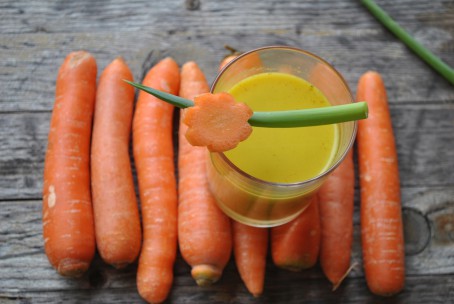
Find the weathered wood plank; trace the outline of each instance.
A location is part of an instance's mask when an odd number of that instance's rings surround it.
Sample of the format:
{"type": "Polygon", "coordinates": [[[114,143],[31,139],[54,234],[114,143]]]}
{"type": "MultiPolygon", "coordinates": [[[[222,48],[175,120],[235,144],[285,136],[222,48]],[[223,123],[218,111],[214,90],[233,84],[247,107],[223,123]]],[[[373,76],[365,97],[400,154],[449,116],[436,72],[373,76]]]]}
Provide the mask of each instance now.
{"type": "MultiPolygon", "coordinates": [[[[219,61],[225,53],[223,47],[226,43],[245,50],[267,45],[284,44],[300,47],[316,53],[333,64],[344,76],[354,93],[358,77],[368,69],[375,69],[381,72],[385,79],[391,103],[411,101],[426,102],[435,102],[454,100],[454,93],[449,84],[429,68],[398,42],[384,40],[369,32],[352,30],[310,34],[303,33],[301,37],[287,32],[277,33],[250,33],[214,35],[193,35],[189,33],[176,33],[170,36],[159,34],[151,30],[146,32],[140,40],[128,33],[82,34],[38,34],[7,37],[0,40],[0,48],[2,43],[10,45],[8,49],[0,51],[0,61],[4,67],[0,72],[0,90],[5,93],[0,97],[0,111],[51,110],[54,98],[54,85],[59,66],[67,54],[73,50],[86,49],[93,53],[98,60],[99,74],[109,62],[119,55],[124,56],[133,71],[136,80],[140,80],[152,63],[164,56],[173,56],[180,64],[192,59],[199,63],[210,81],[214,79],[219,61]]],[[[451,51],[446,58],[454,58],[451,51]]]]}
{"type": "MultiPolygon", "coordinates": [[[[405,105],[394,105],[391,109],[396,136],[401,179],[403,187],[434,186],[454,186],[454,150],[452,146],[454,139],[454,104],[435,104],[421,105],[417,103],[405,105]]],[[[19,112],[15,113],[7,113],[0,115],[0,170],[2,177],[0,181],[0,199],[37,199],[41,197],[44,159],[50,120],[50,112],[38,112],[26,113],[19,112]]]]}
{"type": "Polygon", "coordinates": [[[47,145],[47,135],[49,130],[50,118],[50,113],[45,112],[41,113],[22,113],[5,115],[5,114],[0,115],[0,170],[1,174],[0,183],[0,199],[25,198],[33,197],[37,198],[41,196],[42,186],[42,177],[44,165],[45,152],[47,145]]]}
{"type": "MultiPolygon", "coordinates": [[[[202,2],[199,9],[192,11],[187,9],[184,1],[166,1],[160,4],[154,3],[152,9],[148,2],[58,2],[37,1],[32,4],[17,2],[5,5],[0,12],[0,85],[0,111],[50,110],[53,102],[54,84],[59,65],[70,51],[83,48],[92,52],[98,60],[100,72],[115,56],[123,55],[131,66],[136,79],[140,79],[152,62],[165,55],[172,55],[181,63],[188,60],[198,60],[210,80],[214,78],[219,60],[224,54],[223,45],[227,43],[244,50],[272,44],[287,44],[303,48],[318,54],[335,65],[345,77],[354,91],[357,79],[366,69],[377,69],[385,76],[391,102],[439,102],[454,99],[452,87],[385,30],[359,3],[323,1],[290,1],[276,2],[272,0],[242,3],[202,2]],[[232,9],[236,5],[241,10],[232,9]]],[[[384,8],[392,9],[398,19],[412,31],[419,40],[454,67],[453,10],[441,0],[419,5],[412,10],[412,1],[403,1],[396,5],[392,2],[383,1],[384,8]]]]}
{"type": "MultiPolygon", "coordinates": [[[[123,270],[116,270],[106,265],[97,257],[88,273],[79,280],[62,278],[52,269],[43,252],[41,233],[41,201],[12,201],[0,203],[0,301],[6,300],[39,303],[51,300],[59,302],[66,300],[103,302],[140,302],[135,285],[136,264],[123,270]]],[[[435,214],[444,208],[450,209],[442,214],[451,218],[443,224],[453,226],[454,211],[452,199],[454,190],[444,188],[437,191],[423,189],[404,191],[403,197],[407,208],[418,210],[428,221],[432,234],[429,244],[419,253],[407,256],[407,284],[403,293],[394,298],[398,303],[445,303],[453,294],[449,284],[454,283],[453,278],[450,274],[454,271],[453,261],[454,239],[446,240],[444,233],[440,231],[435,214]],[[430,288],[425,286],[430,280],[430,288]],[[409,198],[417,196],[412,202],[409,198]]],[[[319,267],[300,273],[294,273],[278,269],[269,260],[265,285],[265,292],[260,301],[273,303],[282,302],[295,303],[317,301],[325,303],[335,303],[340,300],[344,303],[363,303],[367,301],[381,303],[380,299],[371,295],[367,289],[360,266],[352,272],[338,291],[331,294],[329,283],[323,276],[319,267]]],[[[190,275],[190,269],[179,255],[175,268],[175,281],[169,301],[179,303],[205,303],[224,302],[247,303],[257,302],[247,292],[239,277],[233,261],[228,264],[223,277],[216,285],[203,289],[196,286],[190,275]]],[[[355,226],[355,242],[353,260],[361,264],[359,248],[358,226],[355,226]]]]}
{"type": "MultiPolygon", "coordinates": [[[[56,3],[41,0],[31,3],[19,1],[3,4],[1,10],[0,26],[5,34],[46,32],[50,33],[87,32],[110,32],[114,28],[120,31],[134,31],[154,27],[158,27],[167,30],[179,25],[179,29],[199,32],[215,30],[221,32],[232,30],[239,31],[245,30],[292,29],[296,25],[305,27],[333,29],[354,24],[373,26],[364,8],[358,2],[348,1],[313,0],[309,1],[276,0],[250,1],[233,0],[228,2],[216,1],[169,0],[162,2],[136,1],[132,2],[122,1],[61,1],[56,3]]],[[[416,2],[409,0],[402,0],[397,3],[391,0],[379,0],[379,4],[401,23],[416,26],[421,22],[440,27],[453,26],[452,17],[454,13],[446,0],[416,2]]]]}
{"type": "MultiPolygon", "coordinates": [[[[400,294],[390,298],[383,298],[370,295],[366,289],[364,279],[348,279],[342,287],[334,293],[328,289],[318,290],[319,280],[297,280],[292,287],[285,286],[276,278],[269,281],[274,284],[271,292],[266,292],[260,298],[256,299],[249,295],[241,288],[233,288],[229,290],[216,290],[191,287],[180,291],[173,291],[168,299],[168,303],[275,303],[367,303],[382,304],[393,303],[397,304],[401,303],[424,304],[428,303],[435,304],[446,304],[452,301],[454,294],[451,287],[454,282],[453,276],[424,276],[416,278],[408,278],[406,289],[400,294]]],[[[145,303],[140,298],[134,288],[115,289],[104,288],[79,291],[62,290],[43,292],[26,290],[14,292],[0,293],[0,299],[2,303],[114,303],[145,303]]],[[[295,277],[290,275],[284,283],[289,283],[295,277]]]]}

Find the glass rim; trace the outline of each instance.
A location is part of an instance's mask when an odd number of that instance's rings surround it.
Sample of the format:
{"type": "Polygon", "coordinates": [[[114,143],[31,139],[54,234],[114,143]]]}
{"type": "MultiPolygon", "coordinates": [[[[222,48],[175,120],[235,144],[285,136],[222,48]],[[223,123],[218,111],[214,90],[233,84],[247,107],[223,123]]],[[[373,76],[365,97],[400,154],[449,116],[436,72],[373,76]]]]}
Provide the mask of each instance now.
{"type": "MultiPolygon", "coordinates": [[[[358,121],[353,121],[353,130],[346,148],[338,160],[331,165],[328,169],[317,175],[307,180],[290,183],[284,183],[272,182],[257,178],[247,173],[231,162],[223,152],[212,152],[209,154],[216,154],[232,168],[235,172],[248,179],[252,180],[256,183],[269,186],[278,187],[286,187],[290,188],[294,187],[298,187],[312,183],[326,176],[337,168],[352,148],[356,137],[358,121]]],[[[344,77],[328,62],[324,59],[308,51],[296,47],[281,45],[273,45],[256,48],[239,55],[225,65],[217,74],[210,88],[210,92],[212,93],[218,82],[224,73],[232,65],[242,58],[247,56],[252,53],[269,50],[288,50],[297,52],[316,59],[333,71],[338,78],[339,78],[346,89],[350,97],[351,103],[356,102],[353,97],[350,89],[344,77]]]]}

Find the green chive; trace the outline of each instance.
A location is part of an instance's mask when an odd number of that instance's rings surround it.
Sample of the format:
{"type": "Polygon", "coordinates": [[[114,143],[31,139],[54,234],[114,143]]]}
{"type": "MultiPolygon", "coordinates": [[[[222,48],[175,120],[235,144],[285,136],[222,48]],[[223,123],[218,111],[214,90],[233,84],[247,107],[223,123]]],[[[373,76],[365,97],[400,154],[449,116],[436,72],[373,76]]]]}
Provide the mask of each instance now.
{"type": "Polygon", "coordinates": [[[192,106],[194,106],[194,103],[190,100],[186,99],[161,91],[143,85],[138,83],[132,82],[127,80],[123,80],[133,86],[154,96],[160,99],[177,107],[182,108],[186,108],[192,106]]]}
{"type": "MultiPolygon", "coordinates": [[[[260,112],[254,112],[252,117],[249,120],[250,125],[257,127],[280,128],[303,127],[338,123],[357,120],[367,118],[368,114],[368,107],[366,102],[359,102],[349,104],[318,108],[298,110],[286,111],[260,112]]],[[[185,108],[195,105],[192,101],[139,84],[125,80],[129,84],[179,108],[185,108]]]]}
{"type": "Polygon", "coordinates": [[[367,118],[368,112],[368,107],[366,102],[359,102],[355,103],[334,106],[299,110],[267,112],[254,112],[253,116],[249,119],[249,123],[253,126],[259,127],[278,128],[304,127],[337,123],[362,119],[367,118]]]}
{"type": "Polygon", "coordinates": [[[454,70],[449,66],[445,63],[438,57],[416,40],[396,22],[383,10],[372,0],[361,0],[363,4],[378,20],[422,59],[433,68],[447,80],[454,85],[454,70]]]}

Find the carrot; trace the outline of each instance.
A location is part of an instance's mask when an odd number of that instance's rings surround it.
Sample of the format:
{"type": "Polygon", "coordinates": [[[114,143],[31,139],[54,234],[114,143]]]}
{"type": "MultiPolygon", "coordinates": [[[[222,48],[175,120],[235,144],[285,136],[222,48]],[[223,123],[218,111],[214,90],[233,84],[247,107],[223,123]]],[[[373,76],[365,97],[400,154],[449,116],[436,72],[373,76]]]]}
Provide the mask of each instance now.
{"type": "Polygon", "coordinates": [[[129,144],[134,101],[134,89],[123,81],[124,78],[132,81],[132,73],[122,58],[117,58],[105,68],[99,80],[97,92],[94,119],[91,158],[91,176],[96,239],[98,251],[105,262],[117,268],[122,268],[131,263],[137,258],[141,245],[141,227],[129,155],[129,144]]]}
{"type": "MultiPolygon", "coordinates": [[[[173,282],[173,266],[176,258],[177,246],[177,188],[174,170],[174,161],[172,133],[172,126],[173,106],[145,93],[140,92],[133,120],[133,145],[134,159],[136,164],[143,222],[143,245],[140,255],[137,276],[137,284],[140,295],[148,302],[155,303],[164,301],[167,297],[173,282]]],[[[179,68],[176,62],[170,57],[162,60],[150,69],[143,81],[145,85],[174,94],[178,93],[180,81],[179,68]]]]}
{"type": "Polygon", "coordinates": [[[324,183],[318,191],[321,227],[320,264],[325,275],[333,285],[333,290],[337,289],[350,270],[351,251],[353,236],[353,218],[354,196],[354,173],[353,154],[351,149],[340,165],[329,175],[324,183]]]}
{"type": "MultiPolygon", "coordinates": [[[[179,178],[178,234],[180,251],[184,259],[192,268],[191,274],[199,286],[209,285],[217,281],[221,276],[224,268],[231,256],[232,240],[230,219],[219,209],[214,198],[209,189],[206,171],[206,163],[208,159],[208,150],[203,147],[195,147],[189,144],[184,135],[188,127],[180,122],[179,137],[179,156],[178,160],[179,178]]],[[[180,97],[191,99],[200,94],[208,92],[209,88],[204,75],[195,62],[189,62],[183,65],[181,73],[181,80],[180,97]]]]}
{"type": "Polygon", "coordinates": [[[219,71],[223,69],[224,67],[238,56],[242,54],[243,53],[239,51],[232,47],[228,45],[224,45],[224,47],[229,53],[226,55],[224,57],[221,61],[219,67],[219,71]]]}
{"type": "Polygon", "coordinates": [[[268,229],[249,226],[243,224],[232,220],[233,240],[233,247],[235,262],[241,278],[245,284],[249,292],[256,297],[262,294],[263,290],[266,265],[266,258],[268,247],[268,229]]]}
{"type": "Polygon", "coordinates": [[[320,223],[318,201],[316,196],[313,196],[307,208],[295,219],[290,222],[283,225],[271,228],[271,251],[274,264],[278,267],[293,271],[298,271],[312,267],[316,264],[319,252],[320,244],[320,223]]]}
{"type": "MultiPolygon", "coordinates": [[[[240,62],[236,64],[235,71],[249,73],[250,70],[255,70],[262,65],[262,61],[260,57],[257,53],[251,53],[253,54],[248,54],[247,58],[243,58],[240,62]]],[[[230,52],[222,59],[219,68],[219,72],[225,67],[232,61],[237,57],[243,54],[243,52],[236,49],[228,45],[225,45],[224,48],[230,52]]]]}
{"type": "Polygon", "coordinates": [[[63,276],[76,277],[80,276],[88,269],[95,252],[95,238],[90,187],[90,145],[93,113],[95,101],[97,66],[94,57],[86,51],[77,51],[69,54],[59,69],[56,85],[56,94],[48,138],[48,145],[45,159],[43,193],[43,233],[45,252],[52,266],[63,276]]]}
{"type": "Polygon", "coordinates": [[[248,121],[254,112],[244,103],[236,102],[232,95],[223,92],[215,94],[207,93],[199,95],[194,98],[195,105],[186,109],[182,122],[188,126],[185,136],[189,143],[194,146],[205,146],[212,152],[223,152],[235,148],[239,143],[247,138],[252,132],[252,128],[248,121]]]}
{"type": "Polygon", "coordinates": [[[219,70],[221,70],[229,63],[237,57],[239,55],[232,54],[231,55],[227,55],[221,62],[220,65],[219,70]]]}
{"type": "MultiPolygon", "coordinates": [[[[245,284],[249,292],[256,297],[260,296],[263,292],[266,264],[266,259],[268,247],[269,229],[249,226],[232,220],[233,251],[235,259],[235,262],[241,278],[245,284]]],[[[232,49],[232,54],[225,57],[220,63],[219,70],[222,70],[223,67],[239,55],[232,49]]]]}
{"type": "Polygon", "coordinates": [[[364,269],[367,283],[371,292],[378,295],[387,296],[400,292],[404,286],[405,277],[403,228],[401,210],[399,174],[398,170],[397,155],[390,114],[387,102],[386,90],[382,78],[378,72],[370,71],[362,75],[358,84],[357,99],[367,101],[371,113],[367,120],[359,121],[357,141],[358,145],[359,167],[361,195],[361,233],[364,269]]]}

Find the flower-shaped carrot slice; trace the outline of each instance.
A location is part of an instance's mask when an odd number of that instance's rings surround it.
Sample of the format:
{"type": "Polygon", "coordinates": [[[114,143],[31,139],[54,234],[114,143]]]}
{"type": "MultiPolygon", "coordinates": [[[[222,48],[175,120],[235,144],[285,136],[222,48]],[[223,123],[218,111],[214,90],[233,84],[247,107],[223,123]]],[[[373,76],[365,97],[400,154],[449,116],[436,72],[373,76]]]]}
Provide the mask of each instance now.
{"type": "Polygon", "coordinates": [[[253,112],[246,104],[242,103],[236,102],[233,96],[227,93],[219,93],[215,94],[207,93],[198,96],[194,98],[195,105],[186,109],[184,113],[183,122],[189,127],[185,135],[190,144],[196,146],[206,146],[211,152],[223,152],[234,148],[251,134],[252,128],[248,122],[249,118],[252,116],[253,112]]]}

